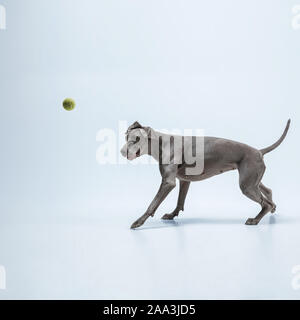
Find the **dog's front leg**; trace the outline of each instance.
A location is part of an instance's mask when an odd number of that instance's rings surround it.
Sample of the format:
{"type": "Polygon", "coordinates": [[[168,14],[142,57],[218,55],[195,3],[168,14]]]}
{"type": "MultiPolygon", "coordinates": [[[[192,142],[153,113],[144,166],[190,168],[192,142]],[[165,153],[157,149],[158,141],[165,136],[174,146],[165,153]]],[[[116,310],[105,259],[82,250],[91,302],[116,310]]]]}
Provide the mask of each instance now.
{"type": "Polygon", "coordinates": [[[162,177],[162,181],[159,190],[147,210],[145,214],[143,215],[136,221],[132,224],[131,229],[134,229],[139,227],[144,224],[144,223],[150,216],[154,216],[154,214],[157,209],[162,202],[176,185],[176,181],[177,165],[160,165],[160,170],[162,177]]]}
{"type": "Polygon", "coordinates": [[[182,181],[181,179],[180,184],[179,195],[176,208],[175,209],[172,213],[167,213],[161,218],[164,220],[170,220],[174,219],[174,217],[178,216],[179,212],[184,210],[184,205],[186,196],[189,189],[190,183],[190,181],[182,181]]]}

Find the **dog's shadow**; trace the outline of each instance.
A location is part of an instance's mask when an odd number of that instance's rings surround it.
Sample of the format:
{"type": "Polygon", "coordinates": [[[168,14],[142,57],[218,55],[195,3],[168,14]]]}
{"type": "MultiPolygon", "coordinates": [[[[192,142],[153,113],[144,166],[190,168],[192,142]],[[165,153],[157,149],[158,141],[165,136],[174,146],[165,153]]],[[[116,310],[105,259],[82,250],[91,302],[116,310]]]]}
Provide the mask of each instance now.
{"type": "MultiPolygon", "coordinates": [[[[220,218],[216,217],[214,218],[180,218],[172,220],[159,220],[149,223],[150,221],[141,227],[134,230],[140,230],[155,229],[177,227],[181,227],[189,225],[198,225],[202,224],[203,225],[207,224],[216,225],[245,225],[246,218],[220,218]]],[[[299,223],[300,221],[296,221],[291,217],[287,217],[278,219],[278,217],[272,214],[268,219],[262,220],[259,225],[271,225],[282,224],[299,223]]],[[[252,228],[256,226],[246,226],[252,228]]]]}
{"type": "Polygon", "coordinates": [[[162,220],[153,221],[152,225],[147,224],[135,230],[157,229],[163,228],[178,227],[182,227],[188,225],[210,224],[214,224],[215,225],[219,224],[226,225],[241,224],[245,224],[245,219],[241,219],[235,218],[237,219],[229,218],[228,219],[222,218],[181,218],[177,219],[171,220],[166,220],[160,219],[162,220]]]}

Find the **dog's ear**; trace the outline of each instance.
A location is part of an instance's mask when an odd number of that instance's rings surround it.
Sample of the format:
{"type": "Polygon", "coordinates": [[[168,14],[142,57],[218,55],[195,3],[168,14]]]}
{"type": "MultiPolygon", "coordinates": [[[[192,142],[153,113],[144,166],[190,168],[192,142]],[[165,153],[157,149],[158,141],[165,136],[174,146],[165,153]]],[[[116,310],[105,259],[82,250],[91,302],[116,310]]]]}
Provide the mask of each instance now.
{"type": "Polygon", "coordinates": [[[135,129],[142,128],[141,124],[138,123],[140,122],[135,121],[132,125],[128,127],[126,134],[128,134],[131,130],[135,129]]]}
{"type": "Polygon", "coordinates": [[[136,121],[129,127],[133,127],[130,129],[142,128],[141,124],[137,121],[136,121]]]}
{"type": "Polygon", "coordinates": [[[143,130],[142,131],[144,136],[150,138],[155,139],[159,138],[158,137],[155,131],[150,127],[142,127],[143,130]]]}

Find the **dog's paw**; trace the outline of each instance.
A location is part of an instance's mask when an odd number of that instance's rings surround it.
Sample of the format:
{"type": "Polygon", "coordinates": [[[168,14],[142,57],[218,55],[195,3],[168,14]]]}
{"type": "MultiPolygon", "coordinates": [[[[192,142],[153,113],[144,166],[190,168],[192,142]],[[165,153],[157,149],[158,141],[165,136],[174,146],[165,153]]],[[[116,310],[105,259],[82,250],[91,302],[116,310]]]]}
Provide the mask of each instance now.
{"type": "Polygon", "coordinates": [[[271,210],[271,213],[275,213],[276,209],[276,205],[274,205],[271,210]]]}
{"type": "Polygon", "coordinates": [[[254,218],[248,218],[245,224],[248,225],[257,225],[259,221],[254,218]]]}
{"type": "Polygon", "coordinates": [[[161,219],[166,220],[173,220],[175,216],[173,215],[175,214],[169,213],[171,214],[166,213],[168,214],[163,215],[161,219]]]}
{"type": "Polygon", "coordinates": [[[143,225],[144,223],[145,222],[140,219],[138,219],[138,220],[134,222],[131,226],[131,229],[135,229],[143,225]]]}

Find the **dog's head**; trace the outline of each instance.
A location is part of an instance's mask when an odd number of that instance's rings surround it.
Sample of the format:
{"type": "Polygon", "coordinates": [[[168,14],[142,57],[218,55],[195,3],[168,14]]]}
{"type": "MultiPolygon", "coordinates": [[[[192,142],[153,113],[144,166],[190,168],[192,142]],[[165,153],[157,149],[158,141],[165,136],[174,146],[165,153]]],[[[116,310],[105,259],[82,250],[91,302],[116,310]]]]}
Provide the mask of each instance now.
{"type": "Polygon", "coordinates": [[[125,134],[126,136],[126,141],[125,145],[121,148],[121,154],[129,160],[133,160],[141,155],[148,154],[148,143],[150,139],[155,137],[155,132],[152,128],[148,127],[144,127],[136,121],[130,126],[128,128],[125,134]]]}

